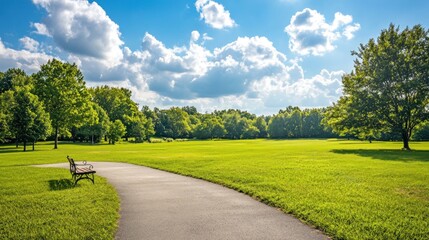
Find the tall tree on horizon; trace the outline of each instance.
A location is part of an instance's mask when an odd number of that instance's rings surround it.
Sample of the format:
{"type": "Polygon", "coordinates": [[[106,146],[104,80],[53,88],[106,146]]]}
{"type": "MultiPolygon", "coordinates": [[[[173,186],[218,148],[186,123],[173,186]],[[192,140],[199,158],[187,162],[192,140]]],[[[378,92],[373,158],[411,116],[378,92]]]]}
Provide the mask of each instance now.
{"type": "Polygon", "coordinates": [[[54,149],[58,149],[58,136],[61,130],[67,130],[74,126],[77,127],[84,125],[86,120],[92,118],[87,114],[92,114],[90,103],[90,95],[85,85],[83,75],[76,64],[64,63],[56,59],[52,59],[42,66],[40,71],[33,75],[35,83],[35,92],[43,102],[45,107],[51,118],[51,124],[53,128],[55,140],[54,149]]]}
{"type": "Polygon", "coordinates": [[[358,50],[351,53],[356,56],[354,71],[342,77],[344,95],[334,106],[328,110],[327,116],[332,115],[328,121],[334,129],[338,125],[343,128],[346,122],[349,128],[370,135],[376,132],[397,132],[401,134],[403,143],[403,149],[410,150],[409,141],[415,127],[429,118],[429,32],[419,25],[409,28],[405,28],[402,32],[392,24],[387,29],[383,30],[377,40],[371,39],[366,45],[361,44],[358,50]],[[336,114],[328,113],[342,112],[348,115],[336,114]]]}

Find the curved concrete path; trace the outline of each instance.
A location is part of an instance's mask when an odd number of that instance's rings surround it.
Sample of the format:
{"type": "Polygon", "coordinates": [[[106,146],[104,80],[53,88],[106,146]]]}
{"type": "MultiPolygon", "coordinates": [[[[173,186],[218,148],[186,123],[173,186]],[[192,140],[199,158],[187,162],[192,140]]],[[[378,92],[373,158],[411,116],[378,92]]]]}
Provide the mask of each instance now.
{"type": "MultiPolygon", "coordinates": [[[[93,162],[94,168],[99,175],[107,178],[110,183],[116,187],[121,201],[120,219],[116,239],[184,239],[188,240],[195,239],[291,239],[295,240],[302,239],[328,239],[321,232],[308,226],[291,216],[257,201],[246,195],[213,183],[136,165],[121,163],[93,162]]],[[[55,167],[63,167],[68,168],[68,164],[51,164],[40,166],[55,167]]]]}

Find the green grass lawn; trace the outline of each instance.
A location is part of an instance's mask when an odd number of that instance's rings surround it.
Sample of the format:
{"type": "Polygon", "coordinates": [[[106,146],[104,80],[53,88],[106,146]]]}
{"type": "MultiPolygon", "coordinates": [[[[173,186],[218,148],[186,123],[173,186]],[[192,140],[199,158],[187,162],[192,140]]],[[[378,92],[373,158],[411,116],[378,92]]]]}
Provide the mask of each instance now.
{"type": "MultiPolygon", "coordinates": [[[[97,176],[95,185],[88,181],[80,181],[75,188],[67,169],[38,168],[25,166],[5,166],[0,168],[0,239],[87,239],[113,239],[117,228],[119,205],[119,199],[115,189],[102,178],[97,176]]],[[[14,165],[13,158],[27,158],[29,153],[4,153],[2,148],[0,152],[0,157],[2,164],[14,165]]]]}
{"type": "MultiPolygon", "coordinates": [[[[52,144],[40,144],[36,146],[36,151],[23,153],[12,146],[0,147],[1,195],[4,199],[4,191],[12,203],[5,204],[23,208],[30,207],[17,196],[29,192],[28,198],[35,198],[54,199],[59,196],[63,197],[69,191],[79,191],[101,187],[94,195],[105,195],[113,194],[111,189],[97,178],[94,186],[87,181],[80,188],[52,191],[47,183],[52,179],[56,180],[70,177],[62,170],[43,170],[43,178],[30,176],[39,174],[40,170],[25,166],[31,164],[65,162],[67,154],[78,160],[128,162],[166,170],[209,180],[236,189],[273,206],[277,207],[322,230],[337,239],[428,239],[429,232],[429,142],[411,143],[412,152],[401,151],[402,143],[382,142],[372,142],[329,140],[248,140],[244,141],[197,141],[150,144],[136,144],[122,143],[114,145],[60,144],[58,150],[52,150],[52,144]],[[24,178],[14,172],[27,171],[28,178],[24,178]],[[26,185],[31,181],[36,182],[34,187],[26,185]]],[[[28,229],[39,220],[28,218],[23,224],[28,229]]],[[[11,215],[16,215],[9,222],[19,221],[19,216],[11,210],[11,215]]],[[[108,219],[115,225],[115,217],[108,219]]],[[[2,210],[9,208],[2,203],[2,210]]],[[[0,219],[3,223],[4,214],[0,219]]]]}

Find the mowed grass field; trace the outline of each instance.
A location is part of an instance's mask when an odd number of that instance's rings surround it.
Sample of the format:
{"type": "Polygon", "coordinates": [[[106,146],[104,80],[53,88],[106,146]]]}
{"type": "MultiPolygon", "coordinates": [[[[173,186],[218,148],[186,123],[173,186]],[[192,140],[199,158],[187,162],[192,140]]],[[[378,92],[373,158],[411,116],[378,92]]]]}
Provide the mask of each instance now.
{"type": "MultiPolygon", "coordinates": [[[[53,143],[44,143],[36,145],[36,151],[24,153],[12,146],[0,146],[0,192],[2,200],[1,211],[13,216],[8,218],[4,213],[0,217],[0,222],[14,222],[22,229],[10,229],[8,224],[0,227],[0,234],[16,231],[29,231],[32,226],[36,228],[38,219],[33,216],[26,216],[24,223],[19,223],[22,216],[9,209],[10,206],[22,208],[19,213],[26,212],[26,208],[32,209],[19,194],[30,192],[30,198],[40,197],[48,202],[57,197],[66,198],[67,191],[90,191],[97,197],[112,194],[116,196],[99,176],[95,185],[83,182],[78,188],[52,191],[48,182],[69,177],[68,170],[36,169],[27,165],[48,163],[65,162],[67,154],[78,160],[127,162],[156,168],[204,179],[221,184],[245,193],[257,199],[294,215],[303,221],[316,227],[336,239],[429,239],[429,142],[411,142],[412,152],[401,151],[402,143],[331,140],[245,140],[242,141],[196,141],[149,144],[120,143],[116,145],[59,144],[59,150],[53,150],[53,143]],[[92,191],[95,187],[100,191],[92,191]]],[[[111,222],[109,226],[116,226],[114,214],[101,213],[106,215],[111,222]]],[[[101,236],[113,236],[114,228],[108,228],[109,233],[101,236]]],[[[51,212],[51,205],[45,204],[44,209],[51,212]]],[[[77,203],[85,200],[76,199],[77,203]]],[[[94,209],[103,208],[96,205],[94,209]]],[[[66,212],[71,209],[62,209],[66,212]]]]}

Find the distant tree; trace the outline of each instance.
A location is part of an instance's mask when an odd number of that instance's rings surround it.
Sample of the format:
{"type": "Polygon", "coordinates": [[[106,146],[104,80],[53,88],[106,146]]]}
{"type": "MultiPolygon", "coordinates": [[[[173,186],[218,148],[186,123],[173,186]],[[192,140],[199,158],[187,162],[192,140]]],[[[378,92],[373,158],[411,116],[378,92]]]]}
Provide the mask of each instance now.
{"type": "Polygon", "coordinates": [[[197,111],[196,107],[192,106],[184,106],[186,107],[182,107],[182,110],[188,113],[189,116],[194,115],[198,115],[198,111],[197,111]]]}
{"type": "Polygon", "coordinates": [[[297,138],[302,136],[302,121],[301,112],[299,108],[293,110],[289,113],[286,112],[285,114],[286,120],[286,124],[285,128],[287,136],[288,137],[293,138],[297,138]]]}
{"type": "Polygon", "coordinates": [[[55,140],[54,149],[58,149],[58,137],[60,130],[66,130],[72,127],[79,127],[85,124],[86,121],[92,118],[87,114],[92,114],[90,103],[90,96],[87,89],[81,72],[75,64],[66,63],[53,59],[42,65],[40,71],[33,75],[35,82],[35,92],[43,102],[46,109],[49,113],[51,118],[51,124],[53,128],[55,140]]]}
{"type": "Polygon", "coordinates": [[[23,142],[24,147],[24,151],[26,151],[26,147],[28,142],[33,143],[33,151],[34,149],[34,143],[39,139],[46,138],[50,133],[51,128],[50,123],[49,115],[45,111],[42,104],[38,99],[38,97],[30,92],[28,87],[18,87],[14,93],[14,101],[12,105],[12,110],[13,116],[11,124],[11,130],[14,135],[19,142],[23,142]]]}
{"type": "Polygon", "coordinates": [[[141,113],[138,108],[138,104],[131,99],[132,93],[129,89],[105,86],[100,86],[90,90],[93,97],[93,101],[100,105],[104,109],[108,115],[110,120],[114,121],[119,119],[126,127],[127,133],[124,137],[128,140],[129,137],[134,137],[138,134],[138,138],[144,138],[142,134],[148,131],[144,129],[147,119],[145,115],[141,115],[141,113]]]}
{"type": "Polygon", "coordinates": [[[226,131],[221,119],[213,116],[214,117],[210,119],[211,133],[211,138],[222,138],[225,136],[226,132],[226,131]]]}
{"type": "Polygon", "coordinates": [[[316,137],[322,137],[324,134],[323,127],[321,123],[322,119],[323,119],[322,115],[318,109],[310,109],[308,110],[304,110],[302,114],[303,115],[302,126],[302,133],[303,137],[309,138],[316,137]]]}
{"type": "Polygon", "coordinates": [[[106,133],[110,124],[110,121],[108,116],[104,109],[100,107],[97,103],[92,103],[92,108],[95,113],[92,120],[87,121],[87,123],[81,127],[77,129],[77,135],[83,138],[82,140],[86,140],[91,142],[93,144],[101,141],[101,140],[106,133]]]}
{"type": "Polygon", "coordinates": [[[195,127],[193,134],[197,139],[210,139],[211,137],[211,126],[206,122],[208,121],[203,121],[195,127]]]}
{"type": "Polygon", "coordinates": [[[259,129],[250,123],[249,123],[242,133],[241,138],[246,139],[254,139],[258,137],[260,132],[259,129]]]}
{"type": "Polygon", "coordinates": [[[271,118],[268,125],[268,134],[270,138],[284,138],[287,136],[286,127],[286,118],[285,113],[279,112],[280,113],[276,115],[271,118]]]}
{"type": "Polygon", "coordinates": [[[267,132],[267,123],[264,116],[260,116],[255,119],[253,125],[257,128],[259,132],[258,134],[258,138],[266,138],[268,133],[267,132]]]}
{"type": "Polygon", "coordinates": [[[409,141],[415,127],[429,118],[429,111],[428,107],[429,101],[429,42],[428,31],[419,25],[415,26],[411,29],[406,28],[401,32],[393,24],[387,29],[382,31],[377,40],[372,39],[365,45],[361,45],[358,51],[351,53],[356,57],[354,71],[344,76],[342,81],[344,95],[337,104],[332,107],[331,112],[337,112],[341,111],[353,115],[354,119],[341,119],[337,121],[331,120],[331,126],[345,121],[350,124],[347,128],[351,130],[355,129],[368,135],[379,132],[397,132],[401,134],[403,143],[403,149],[410,150],[409,141]]]}
{"type": "Polygon", "coordinates": [[[425,122],[416,127],[416,129],[412,137],[414,140],[427,141],[429,140],[429,121],[427,122],[425,122]]]}
{"type": "Polygon", "coordinates": [[[146,116],[141,112],[137,112],[136,114],[132,116],[128,116],[125,118],[127,122],[129,125],[129,131],[130,131],[127,135],[135,138],[135,142],[143,142],[143,141],[148,139],[152,136],[154,135],[154,127],[151,119],[146,118],[146,116]]]}
{"type": "Polygon", "coordinates": [[[109,140],[109,144],[110,143],[114,145],[120,138],[126,134],[126,128],[124,124],[118,119],[113,122],[112,121],[108,129],[107,134],[109,140]]]}
{"type": "Polygon", "coordinates": [[[225,127],[226,133],[225,137],[229,139],[240,139],[244,131],[247,126],[245,120],[239,115],[241,114],[235,111],[233,111],[229,113],[225,113],[222,118],[224,127],[225,127]]]}
{"type": "Polygon", "coordinates": [[[11,104],[14,100],[13,95],[13,91],[9,90],[0,95],[0,143],[6,141],[7,139],[11,137],[10,127],[10,123],[12,119],[13,115],[11,111],[11,104]]]}
{"type": "Polygon", "coordinates": [[[191,124],[190,119],[188,113],[176,107],[173,107],[166,111],[166,112],[168,119],[167,123],[165,125],[167,131],[171,133],[171,137],[175,139],[178,138],[183,138],[188,137],[190,132],[191,132],[191,124]]]}
{"type": "Polygon", "coordinates": [[[194,132],[194,136],[199,139],[204,139],[223,138],[226,133],[226,131],[224,127],[220,118],[216,116],[209,114],[207,114],[203,119],[195,128],[194,132]]]}

